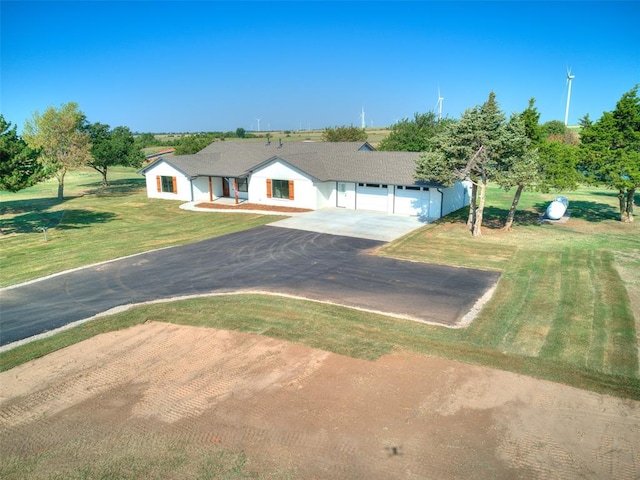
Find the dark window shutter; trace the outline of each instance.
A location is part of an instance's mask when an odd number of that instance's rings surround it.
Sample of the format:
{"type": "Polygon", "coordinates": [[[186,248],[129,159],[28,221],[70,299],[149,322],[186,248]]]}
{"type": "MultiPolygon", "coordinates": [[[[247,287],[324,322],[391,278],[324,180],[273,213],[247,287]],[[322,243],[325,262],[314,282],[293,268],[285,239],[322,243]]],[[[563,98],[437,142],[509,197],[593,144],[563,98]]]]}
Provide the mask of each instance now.
{"type": "Polygon", "coordinates": [[[288,188],[289,194],[288,199],[290,200],[294,200],[294,182],[293,180],[289,180],[288,183],[288,188]]]}
{"type": "Polygon", "coordinates": [[[161,176],[156,176],[157,184],[157,192],[161,192],[162,191],[162,187],[161,176]]]}
{"type": "Polygon", "coordinates": [[[272,196],[272,183],[271,179],[267,179],[266,182],[267,198],[271,198],[272,196]]]}

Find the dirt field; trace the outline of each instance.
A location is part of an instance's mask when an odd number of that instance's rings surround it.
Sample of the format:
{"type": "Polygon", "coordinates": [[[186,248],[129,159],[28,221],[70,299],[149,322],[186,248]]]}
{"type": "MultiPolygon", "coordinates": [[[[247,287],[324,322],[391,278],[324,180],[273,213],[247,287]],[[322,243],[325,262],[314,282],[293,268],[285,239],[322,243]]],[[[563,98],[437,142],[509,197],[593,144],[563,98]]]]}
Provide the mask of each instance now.
{"type": "Polygon", "coordinates": [[[242,460],[242,470],[253,478],[336,479],[508,479],[527,478],[636,479],[640,477],[640,402],[617,399],[500,371],[402,352],[398,352],[371,363],[255,335],[151,322],[125,331],[103,335],[0,374],[0,478],[195,478],[216,471],[210,460],[222,452],[235,452],[242,460]]]}

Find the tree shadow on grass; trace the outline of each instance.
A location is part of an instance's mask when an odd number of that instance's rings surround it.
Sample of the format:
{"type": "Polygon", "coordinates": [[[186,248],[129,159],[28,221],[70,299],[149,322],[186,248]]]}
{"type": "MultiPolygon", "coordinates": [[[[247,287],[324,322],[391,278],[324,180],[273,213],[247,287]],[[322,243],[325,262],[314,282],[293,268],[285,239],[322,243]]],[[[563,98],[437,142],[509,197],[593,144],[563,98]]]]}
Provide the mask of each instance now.
{"type": "MultiPolygon", "coordinates": [[[[608,204],[590,201],[576,200],[569,203],[570,218],[574,218],[584,220],[590,222],[599,222],[609,220],[619,220],[620,216],[617,208],[608,204]]],[[[541,221],[550,202],[538,202],[530,209],[516,211],[514,225],[527,226],[540,226],[544,224],[541,221]]],[[[485,206],[482,227],[490,229],[500,229],[504,228],[504,223],[509,210],[492,206],[485,206]]],[[[466,223],[468,218],[468,207],[464,207],[436,221],[435,223],[455,224],[466,223]]]]}
{"type": "Polygon", "coordinates": [[[109,181],[109,185],[105,187],[99,182],[93,182],[88,184],[80,185],[83,187],[91,187],[86,193],[88,195],[95,195],[99,197],[119,197],[133,195],[146,186],[146,182],[145,178],[127,178],[109,181]]]}
{"type": "Polygon", "coordinates": [[[98,212],[90,210],[76,209],[67,210],[31,212],[15,216],[10,219],[0,220],[0,232],[5,235],[9,234],[41,232],[43,229],[49,229],[54,228],[60,230],[67,230],[85,228],[92,224],[109,222],[115,218],[117,215],[109,212],[98,212]]]}
{"type": "Polygon", "coordinates": [[[3,200],[0,204],[0,215],[16,215],[28,213],[39,213],[47,210],[73,197],[66,198],[61,201],[54,197],[50,197],[48,198],[26,199],[5,201],[3,200]]]}
{"type": "MultiPolygon", "coordinates": [[[[500,229],[504,228],[504,224],[508,213],[507,209],[491,206],[485,206],[483,216],[482,228],[495,229],[500,229]]],[[[528,210],[516,210],[515,219],[514,223],[518,225],[540,225],[540,220],[541,216],[544,211],[545,206],[541,212],[528,210]]],[[[466,223],[468,219],[469,207],[464,207],[436,221],[440,223],[466,223]]]]}
{"type": "MultiPolygon", "coordinates": [[[[620,215],[617,208],[608,204],[597,202],[581,200],[569,201],[568,209],[570,213],[570,218],[574,218],[584,220],[590,222],[599,222],[607,220],[620,220],[620,215]]],[[[536,209],[544,213],[549,203],[537,203],[535,206],[536,209]]]]}
{"type": "MultiPolygon", "coordinates": [[[[591,191],[589,195],[598,196],[602,196],[607,197],[612,199],[612,201],[617,202],[618,192],[617,190],[599,190],[597,191],[591,191]]],[[[637,190],[634,196],[635,203],[640,203],[640,190],[637,190]]]]}

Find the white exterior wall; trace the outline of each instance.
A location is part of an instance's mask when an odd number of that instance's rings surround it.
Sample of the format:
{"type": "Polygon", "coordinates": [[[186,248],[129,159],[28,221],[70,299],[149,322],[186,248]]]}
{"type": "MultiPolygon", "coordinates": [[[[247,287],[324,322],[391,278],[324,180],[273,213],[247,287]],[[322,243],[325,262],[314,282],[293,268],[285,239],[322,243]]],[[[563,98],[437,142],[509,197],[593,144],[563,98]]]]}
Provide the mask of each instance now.
{"type": "Polygon", "coordinates": [[[459,209],[469,204],[470,198],[469,192],[470,186],[470,182],[456,182],[453,187],[444,189],[444,201],[442,211],[443,216],[459,209]]]}
{"type": "Polygon", "coordinates": [[[395,198],[396,186],[394,185],[388,185],[387,194],[387,213],[389,214],[393,214],[394,212],[395,198]]]}
{"type": "Polygon", "coordinates": [[[320,209],[335,206],[335,182],[323,182],[321,183],[316,183],[317,199],[317,209],[320,209]]]}
{"type": "Polygon", "coordinates": [[[214,200],[215,199],[223,196],[223,183],[221,183],[225,180],[221,177],[212,177],[211,181],[212,183],[212,188],[214,200]]]}
{"type": "Polygon", "coordinates": [[[190,179],[165,162],[161,161],[145,172],[147,195],[150,198],[157,198],[175,200],[191,201],[192,197],[191,184],[190,179]],[[161,176],[176,177],[177,187],[177,193],[157,192],[157,176],[161,176]]]}
{"type": "Polygon", "coordinates": [[[248,200],[253,203],[311,209],[318,209],[318,194],[316,186],[312,180],[301,172],[278,160],[275,160],[256,171],[250,176],[248,191],[248,200]],[[266,189],[267,179],[278,180],[292,180],[294,183],[294,200],[275,198],[268,198],[266,189]]]}
{"type": "Polygon", "coordinates": [[[193,189],[193,202],[206,202],[210,201],[209,188],[209,177],[197,177],[192,181],[193,189]]]}

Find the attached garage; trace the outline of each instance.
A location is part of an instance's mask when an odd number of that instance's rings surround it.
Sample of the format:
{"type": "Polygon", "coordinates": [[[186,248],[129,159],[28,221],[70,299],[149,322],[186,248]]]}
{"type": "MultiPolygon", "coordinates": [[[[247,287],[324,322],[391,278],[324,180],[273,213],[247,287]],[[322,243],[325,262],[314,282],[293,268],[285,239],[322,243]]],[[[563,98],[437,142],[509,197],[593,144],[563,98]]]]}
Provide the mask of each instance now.
{"type": "Polygon", "coordinates": [[[395,192],[395,197],[394,214],[414,215],[428,217],[429,215],[430,191],[428,187],[414,186],[397,186],[395,192]]]}
{"type": "Polygon", "coordinates": [[[388,211],[388,185],[384,184],[379,184],[359,183],[356,190],[356,208],[359,210],[366,210],[386,212],[388,211]]]}

